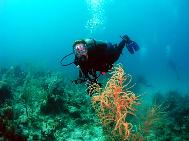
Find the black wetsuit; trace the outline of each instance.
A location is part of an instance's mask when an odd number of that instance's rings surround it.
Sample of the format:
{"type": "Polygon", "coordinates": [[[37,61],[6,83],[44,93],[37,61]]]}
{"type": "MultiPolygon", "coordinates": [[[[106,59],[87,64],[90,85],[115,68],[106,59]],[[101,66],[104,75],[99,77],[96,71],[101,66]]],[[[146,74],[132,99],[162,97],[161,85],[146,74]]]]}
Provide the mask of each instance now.
{"type": "Polygon", "coordinates": [[[80,75],[79,73],[80,78],[84,78],[84,80],[82,81],[88,80],[92,81],[96,81],[97,77],[96,71],[101,73],[106,72],[111,69],[113,65],[119,58],[120,54],[121,54],[123,49],[126,44],[126,42],[127,41],[123,40],[118,44],[114,44],[113,46],[110,42],[97,41],[93,39],[87,39],[85,40],[88,52],[88,59],[84,62],[79,61],[79,60],[76,56],[74,62],[74,63],[77,67],[79,64],[80,70],[80,75]]]}

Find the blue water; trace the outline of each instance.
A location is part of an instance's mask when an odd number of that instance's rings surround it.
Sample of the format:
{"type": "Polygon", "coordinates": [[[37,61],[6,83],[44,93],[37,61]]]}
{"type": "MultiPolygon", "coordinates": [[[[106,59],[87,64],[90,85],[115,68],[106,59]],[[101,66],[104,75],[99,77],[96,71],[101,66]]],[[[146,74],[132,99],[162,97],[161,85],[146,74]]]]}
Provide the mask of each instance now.
{"type": "Polygon", "coordinates": [[[176,90],[187,92],[189,91],[189,56],[189,39],[189,18],[188,14],[189,2],[186,0],[157,0],[159,1],[146,0],[66,0],[0,0],[0,66],[9,66],[29,62],[46,67],[66,71],[70,76],[75,76],[77,72],[76,67],[73,65],[66,68],[62,68],[59,63],[61,57],[71,52],[73,42],[77,39],[90,37],[101,40],[106,40],[115,43],[120,41],[120,35],[127,34],[140,45],[141,50],[134,55],[130,55],[126,48],[117,63],[122,63],[125,67],[127,72],[135,76],[142,75],[148,80],[152,87],[144,87],[144,91],[148,93],[159,91],[176,90]],[[179,79],[176,77],[179,72],[179,79]]]}

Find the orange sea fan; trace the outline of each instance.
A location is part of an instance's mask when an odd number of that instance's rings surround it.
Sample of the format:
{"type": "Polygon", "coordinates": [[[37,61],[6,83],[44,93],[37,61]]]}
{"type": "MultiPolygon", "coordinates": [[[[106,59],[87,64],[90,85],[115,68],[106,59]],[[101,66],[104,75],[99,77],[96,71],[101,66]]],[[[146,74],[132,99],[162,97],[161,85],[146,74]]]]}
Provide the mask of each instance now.
{"type": "Polygon", "coordinates": [[[104,126],[109,126],[111,122],[114,126],[113,130],[112,128],[112,133],[115,135],[119,134],[122,139],[123,140],[127,140],[131,134],[132,126],[131,122],[126,121],[127,116],[130,115],[135,115],[135,106],[139,105],[139,96],[136,96],[133,92],[129,90],[132,86],[130,87],[127,86],[130,84],[132,78],[128,75],[126,75],[121,65],[117,65],[111,73],[112,76],[107,83],[104,89],[99,90],[97,94],[92,97],[92,101],[93,105],[97,112],[104,126]]]}

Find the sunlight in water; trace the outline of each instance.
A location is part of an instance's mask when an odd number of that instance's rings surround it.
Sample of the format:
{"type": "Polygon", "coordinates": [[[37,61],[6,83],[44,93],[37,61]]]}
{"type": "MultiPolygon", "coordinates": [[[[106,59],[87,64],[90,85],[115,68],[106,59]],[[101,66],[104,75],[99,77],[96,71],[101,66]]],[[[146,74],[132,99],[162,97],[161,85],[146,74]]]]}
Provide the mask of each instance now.
{"type": "Polygon", "coordinates": [[[87,21],[85,28],[91,32],[89,33],[94,33],[98,28],[103,29],[105,29],[105,23],[106,19],[105,12],[105,5],[113,1],[114,0],[86,0],[87,8],[88,6],[89,15],[89,19],[87,21]]]}

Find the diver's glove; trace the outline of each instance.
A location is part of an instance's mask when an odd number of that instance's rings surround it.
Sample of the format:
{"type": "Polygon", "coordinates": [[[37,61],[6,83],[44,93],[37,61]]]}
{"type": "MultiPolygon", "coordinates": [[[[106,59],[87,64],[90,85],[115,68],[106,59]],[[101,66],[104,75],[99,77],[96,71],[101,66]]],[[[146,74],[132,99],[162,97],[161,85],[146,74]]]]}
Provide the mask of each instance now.
{"type": "Polygon", "coordinates": [[[124,41],[125,39],[126,46],[129,52],[129,53],[134,54],[134,52],[138,51],[139,49],[139,48],[138,44],[134,41],[130,40],[130,38],[126,35],[122,36],[120,36],[124,41]]]}

